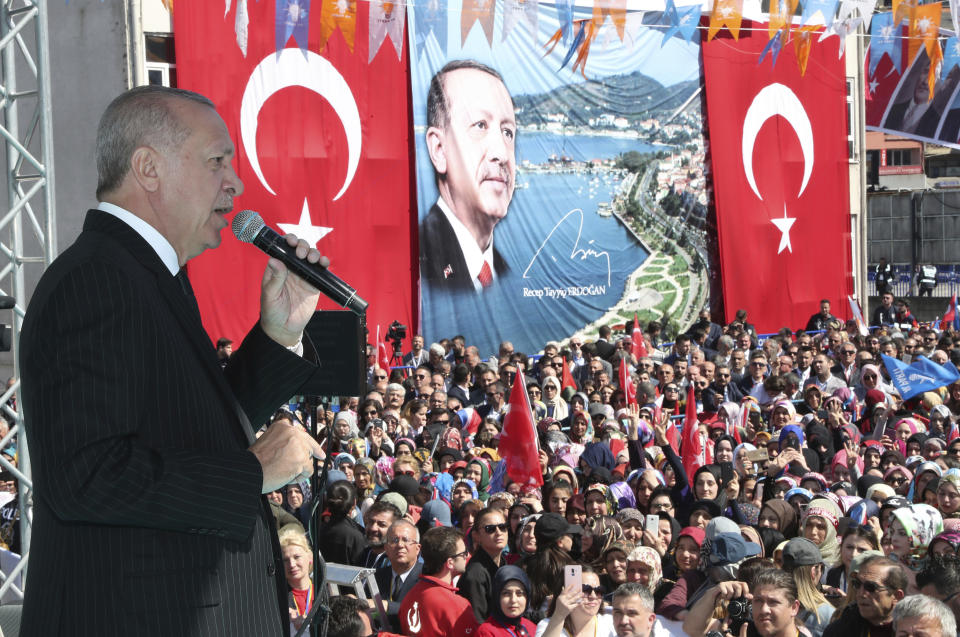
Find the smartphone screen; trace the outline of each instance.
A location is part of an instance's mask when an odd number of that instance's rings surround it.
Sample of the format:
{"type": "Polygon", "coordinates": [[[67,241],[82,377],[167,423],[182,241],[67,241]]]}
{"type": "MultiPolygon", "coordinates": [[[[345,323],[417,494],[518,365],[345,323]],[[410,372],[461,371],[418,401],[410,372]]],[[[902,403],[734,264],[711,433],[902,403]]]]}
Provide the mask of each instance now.
{"type": "Polygon", "coordinates": [[[647,514],[645,520],[645,529],[649,532],[655,537],[657,537],[659,530],[659,516],[655,515],[647,514]]]}
{"type": "Polygon", "coordinates": [[[567,590],[572,587],[575,591],[580,591],[582,587],[582,566],[577,564],[578,565],[569,565],[564,568],[564,589],[567,590]]]}

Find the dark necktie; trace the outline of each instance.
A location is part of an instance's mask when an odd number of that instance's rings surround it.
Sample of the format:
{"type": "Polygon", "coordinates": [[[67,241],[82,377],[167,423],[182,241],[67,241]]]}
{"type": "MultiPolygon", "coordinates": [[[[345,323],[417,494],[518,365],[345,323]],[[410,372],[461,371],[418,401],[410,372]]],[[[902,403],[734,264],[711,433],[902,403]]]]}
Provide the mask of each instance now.
{"type": "Polygon", "coordinates": [[[397,601],[397,596],[399,592],[402,585],[402,581],[399,574],[396,574],[394,577],[390,597],[391,601],[397,601]]]}

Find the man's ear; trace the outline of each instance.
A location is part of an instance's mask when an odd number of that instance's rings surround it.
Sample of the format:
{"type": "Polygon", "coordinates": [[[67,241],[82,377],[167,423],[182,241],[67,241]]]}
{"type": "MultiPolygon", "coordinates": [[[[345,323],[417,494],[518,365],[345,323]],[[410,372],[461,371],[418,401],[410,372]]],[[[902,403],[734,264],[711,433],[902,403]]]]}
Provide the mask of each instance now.
{"type": "Polygon", "coordinates": [[[429,155],[435,169],[438,174],[446,174],[445,137],[442,129],[435,127],[429,127],[426,132],[426,141],[429,155]]]}
{"type": "Polygon", "coordinates": [[[153,148],[146,146],[141,146],[134,150],[130,162],[130,173],[137,182],[145,191],[153,193],[159,189],[160,181],[160,159],[159,155],[153,148]]]}

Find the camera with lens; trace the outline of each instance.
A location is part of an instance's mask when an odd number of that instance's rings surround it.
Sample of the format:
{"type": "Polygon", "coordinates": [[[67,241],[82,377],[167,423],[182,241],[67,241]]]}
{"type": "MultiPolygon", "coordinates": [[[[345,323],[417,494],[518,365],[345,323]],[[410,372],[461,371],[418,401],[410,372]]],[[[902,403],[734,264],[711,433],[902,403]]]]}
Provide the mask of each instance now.
{"type": "Polygon", "coordinates": [[[741,626],[752,619],[752,605],[750,601],[743,597],[739,597],[729,600],[727,607],[727,613],[729,620],[729,630],[735,634],[739,634],[741,626]]]}
{"type": "Polygon", "coordinates": [[[397,357],[402,357],[402,342],[406,337],[408,328],[395,319],[388,327],[388,329],[385,340],[391,342],[393,346],[393,354],[397,357]]]}

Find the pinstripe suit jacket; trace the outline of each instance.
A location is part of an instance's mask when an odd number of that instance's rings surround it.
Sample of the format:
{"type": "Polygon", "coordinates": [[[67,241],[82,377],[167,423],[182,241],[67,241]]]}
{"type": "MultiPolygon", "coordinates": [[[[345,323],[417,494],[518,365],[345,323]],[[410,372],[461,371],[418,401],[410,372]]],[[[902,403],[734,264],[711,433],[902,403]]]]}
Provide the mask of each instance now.
{"type": "Polygon", "coordinates": [[[302,384],[315,366],[270,340],[256,325],[223,371],[193,305],[150,246],[133,229],[109,214],[90,210],[78,241],[55,261],[41,279],[28,308],[21,335],[22,399],[34,478],[35,509],[22,635],[247,635],[261,637],[286,632],[286,587],[271,515],[261,492],[262,470],[248,447],[252,436],[248,422],[261,423],[302,384]]]}

